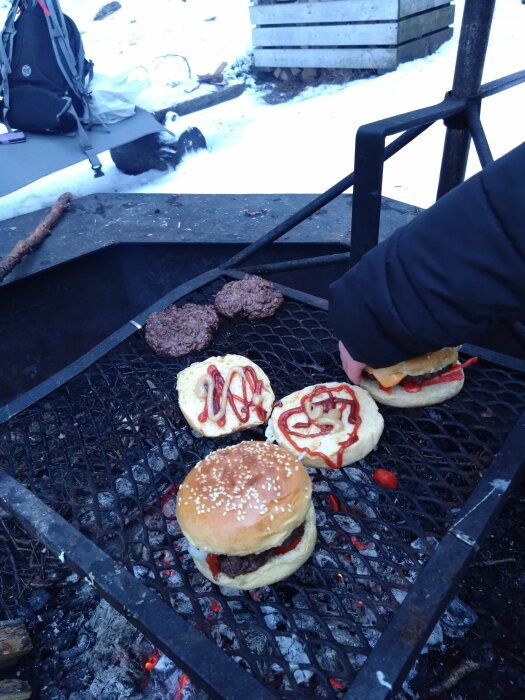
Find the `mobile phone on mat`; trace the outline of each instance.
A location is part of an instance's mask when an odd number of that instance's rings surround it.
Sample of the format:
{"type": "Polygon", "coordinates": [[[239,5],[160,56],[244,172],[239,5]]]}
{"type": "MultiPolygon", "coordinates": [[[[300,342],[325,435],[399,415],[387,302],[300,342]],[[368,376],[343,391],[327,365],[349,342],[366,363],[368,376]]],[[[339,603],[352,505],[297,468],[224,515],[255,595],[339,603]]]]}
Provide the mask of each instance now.
{"type": "Polygon", "coordinates": [[[20,143],[26,141],[26,137],[24,132],[18,131],[12,131],[0,135],[0,145],[6,145],[20,143]]]}

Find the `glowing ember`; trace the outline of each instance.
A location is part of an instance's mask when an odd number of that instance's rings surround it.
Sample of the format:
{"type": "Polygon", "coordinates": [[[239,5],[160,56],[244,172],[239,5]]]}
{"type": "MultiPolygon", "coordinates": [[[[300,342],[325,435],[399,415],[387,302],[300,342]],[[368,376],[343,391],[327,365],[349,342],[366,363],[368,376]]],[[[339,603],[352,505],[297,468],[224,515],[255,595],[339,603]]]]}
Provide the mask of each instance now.
{"type": "Polygon", "coordinates": [[[144,665],[145,670],[149,672],[149,671],[153,670],[159,661],[160,657],[160,650],[154,649],[151,653],[144,665]]]}
{"type": "Polygon", "coordinates": [[[212,598],[211,601],[211,610],[215,613],[217,613],[221,611],[221,606],[216,600],[212,598]]]}
{"type": "Polygon", "coordinates": [[[164,493],[160,498],[160,502],[161,506],[163,506],[170,500],[175,496],[175,488],[171,485],[169,486],[168,486],[164,493]]]}
{"type": "Polygon", "coordinates": [[[336,496],[332,494],[329,494],[328,498],[329,498],[330,503],[334,512],[339,512],[340,510],[340,503],[336,496]]]}
{"type": "Polygon", "coordinates": [[[187,674],[183,674],[179,683],[175,696],[175,700],[181,700],[183,691],[185,686],[189,680],[189,676],[187,674]]]}
{"type": "Polygon", "coordinates": [[[351,540],[353,545],[360,551],[362,551],[368,549],[367,545],[359,541],[357,537],[353,536],[351,536],[351,540]]]}
{"type": "Polygon", "coordinates": [[[337,690],[342,691],[345,689],[345,684],[342,682],[334,678],[329,678],[329,681],[333,688],[337,690]]]}

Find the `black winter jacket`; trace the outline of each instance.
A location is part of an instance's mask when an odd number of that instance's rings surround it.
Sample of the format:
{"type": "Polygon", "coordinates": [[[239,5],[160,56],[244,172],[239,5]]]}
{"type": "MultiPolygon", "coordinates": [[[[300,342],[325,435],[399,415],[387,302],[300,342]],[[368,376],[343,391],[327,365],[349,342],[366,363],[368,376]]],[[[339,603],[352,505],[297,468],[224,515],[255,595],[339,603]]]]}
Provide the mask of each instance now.
{"type": "Polygon", "coordinates": [[[525,147],[524,143],[448,193],[408,224],[372,250],[330,287],[330,318],[338,336],[353,358],[375,367],[389,366],[405,359],[448,346],[454,346],[471,341],[480,328],[489,327],[495,320],[516,321],[525,318],[525,147]]]}

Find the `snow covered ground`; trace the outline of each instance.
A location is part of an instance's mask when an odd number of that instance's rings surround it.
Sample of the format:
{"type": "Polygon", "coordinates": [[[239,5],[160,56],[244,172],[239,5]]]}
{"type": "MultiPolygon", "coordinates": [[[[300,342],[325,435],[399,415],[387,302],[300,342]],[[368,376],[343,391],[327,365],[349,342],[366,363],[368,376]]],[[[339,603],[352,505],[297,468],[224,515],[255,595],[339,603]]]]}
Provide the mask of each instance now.
{"type": "MultiPolygon", "coordinates": [[[[240,98],[166,123],[177,134],[188,126],[197,126],[207,138],[208,150],[188,155],[175,171],[164,173],[154,171],[131,177],[118,172],[107,153],[102,156],[106,177],[95,180],[86,161],[42,179],[0,200],[0,220],[50,205],[66,189],[78,196],[99,192],[230,193],[320,193],[353,170],[355,132],[361,124],[439,102],[451,87],[464,0],[457,0],[453,37],[431,56],[404,64],[393,72],[346,83],[309,87],[287,102],[268,105],[250,73],[251,31],[248,0],[121,0],[121,8],[102,20],[93,21],[104,0],[62,0],[63,11],[73,17],[82,32],[87,56],[95,60],[95,71],[117,84],[126,72],[147,77],[149,84],[140,94],[137,103],[151,110],[163,108],[192,96],[198,75],[213,72],[222,61],[227,63],[225,77],[246,81],[247,88],[240,98]]],[[[426,208],[435,200],[444,129],[439,123],[385,164],[384,195],[426,208]]],[[[520,0],[497,0],[483,79],[483,83],[523,69],[523,40],[525,25],[525,7],[520,0]]],[[[524,84],[484,101],[482,119],[494,156],[499,156],[525,139],[524,84]]],[[[480,169],[475,153],[470,158],[468,175],[480,169]]],[[[0,22],[4,19],[9,1],[0,0],[0,22]]]]}

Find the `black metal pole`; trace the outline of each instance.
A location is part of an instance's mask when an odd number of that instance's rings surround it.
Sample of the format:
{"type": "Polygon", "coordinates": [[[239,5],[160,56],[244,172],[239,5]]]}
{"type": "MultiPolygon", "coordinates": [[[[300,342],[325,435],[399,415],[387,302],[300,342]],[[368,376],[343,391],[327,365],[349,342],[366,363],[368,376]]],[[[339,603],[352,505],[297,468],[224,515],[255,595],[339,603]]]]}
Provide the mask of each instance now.
{"type": "MultiPolygon", "coordinates": [[[[477,97],[480,87],[494,10],[496,0],[465,0],[464,11],[459,41],[451,95],[461,98],[477,97]]],[[[465,119],[453,119],[448,122],[437,194],[437,199],[464,180],[470,144],[470,135],[465,114],[465,119]]]]}

